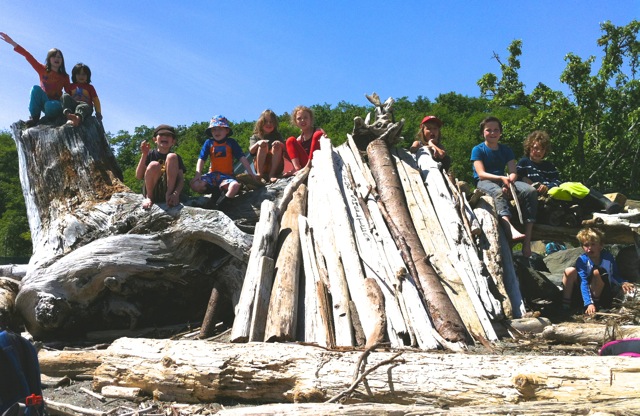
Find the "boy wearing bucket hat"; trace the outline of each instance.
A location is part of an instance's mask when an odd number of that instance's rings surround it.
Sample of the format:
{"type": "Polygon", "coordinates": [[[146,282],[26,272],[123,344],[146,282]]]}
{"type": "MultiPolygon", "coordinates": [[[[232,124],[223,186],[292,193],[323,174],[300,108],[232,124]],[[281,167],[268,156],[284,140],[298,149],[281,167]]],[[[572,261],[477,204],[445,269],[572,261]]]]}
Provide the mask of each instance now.
{"type": "Polygon", "coordinates": [[[149,209],[155,203],[166,202],[170,208],[179,204],[179,196],[184,185],[184,175],[186,168],[180,156],[170,151],[176,141],[175,130],[172,126],[161,124],[154,130],[153,139],[157,146],[155,150],[150,150],[150,145],[146,140],[141,143],[141,157],[136,172],[136,178],[140,180],[144,179],[143,194],[146,197],[142,205],[142,209],[149,209]]]}
{"type": "Polygon", "coordinates": [[[232,133],[228,120],[224,116],[216,115],[211,120],[205,133],[209,138],[205,142],[201,150],[197,163],[195,176],[191,183],[191,189],[199,193],[205,193],[212,192],[216,189],[220,189],[221,195],[215,206],[220,207],[228,199],[234,198],[240,190],[241,185],[233,174],[233,165],[235,160],[239,160],[249,175],[255,178],[249,162],[236,140],[230,137],[232,133]],[[207,159],[210,159],[210,168],[208,174],[202,175],[202,170],[207,159]]]}

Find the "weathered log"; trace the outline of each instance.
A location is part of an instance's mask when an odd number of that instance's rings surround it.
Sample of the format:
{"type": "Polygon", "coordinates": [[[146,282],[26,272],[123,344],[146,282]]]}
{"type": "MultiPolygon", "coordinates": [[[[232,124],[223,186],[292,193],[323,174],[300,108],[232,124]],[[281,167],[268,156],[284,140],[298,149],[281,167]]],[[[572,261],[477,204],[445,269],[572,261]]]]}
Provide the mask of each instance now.
{"type": "Polygon", "coordinates": [[[72,379],[82,376],[92,375],[95,370],[101,363],[102,357],[106,354],[106,350],[68,350],[58,351],[41,349],[38,353],[39,364],[41,372],[51,377],[62,377],[66,376],[72,379]]]}
{"type": "MultiPolygon", "coordinates": [[[[415,161],[409,152],[398,150],[399,165],[404,164],[407,168],[399,170],[412,177],[411,182],[417,182],[417,167],[424,187],[413,185],[411,195],[419,199],[412,213],[415,224],[425,225],[432,237],[428,242],[423,233],[419,234],[424,247],[430,247],[429,253],[433,262],[442,270],[441,277],[446,283],[445,288],[457,309],[472,332],[493,341],[498,339],[489,319],[490,315],[495,319],[502,316],[502,311],[497,301],[490,292],[487,283],[487,278],[481,274],[482,266],[471,240],[471,235],[467,235],[460,216],[438,165],[429,152],[419,148],[415,161]]],[[[408,187],[409,180],[402,183],[408,187]]]]}
{"type": "Polygon", "coordinates": [[[264,336],[264,340],[282,342],[292,341],[296,339],[296,330],[298,311],[298,300],[300,277],[302,265],[302,257],[298,225],[298,216],[306,214],[307,189],[305,185],[301,185],[296,191],[292,200],[282,218],[279,235],[279,254],[276,261],[276,273],[272,288],[264,336]]]}
{"type": "Polygon", "coordinates": [[[580,344],[595,343],[601,345],[609,341],[617,339],[636,338],[640,338],[640,327],[634,325],[610,326],[601,324],[589,323],[578,323],[567,322],[546,327],[541,335],[546,339],[569,344],[580,344]]]}
{"type": "Polygon", "coordinates": [[[526,312],[515,269],[510,245],[504,232],[497,219],[491,197],[484,196],[479,199],[474,211],[480,222],[483,232],[480,243],[483,254],[483,261],[498,290],[503,296],[502,302],[507,317],[521,318],[526,312]]]}
{"type": "Polygon", "coordinates": [[[267,323],[270,299],[273,287],[273,277],[275,273],[275,262],[271,257],[263,256],[260,260],[258,267],[258,276],[257,289],[255,294],[254,305],[251,318],[252,322],[251,329],[249,336],[249,341],[263,341],[265,336],[265,330],[267,323]]]}
{"type": "Polygon", "coordinates": [[[312,230],[316,247],[315,251],[318,259],[319,273],[321,278],[326,277],[325,283],[331,294],[332,312],[335,334],[335,340],[336,346],[352,346],[354,342],[354,337],[351,314],[349,306],[350,299],[348,285],[344,268],[340,258],[334,231],[337,227],[331,214],[327,215],[334,202],[330,199],[326,189],[327,182],[325,177],[328,173],[315,168],[317,161],[314,154],[314,164],[309,176],[308,222],[312,230]]]}
{"type": "Polygon", "coordinates": [[[367,416],[444,415],[450,416],[487,415],[495,416],[500,415],[508,416],[517,415],[598,415],[602,416],[617,415],[634,415],[640,413],[640,399],[634,398],[618,398],[609,400],[602,403],[585,403],[581,401],[572,400],[560,402],[554,401],[539,401],[501,404],[500,406],[490,405],[461,406],[412,404],[410,405],[371,403],[341,404],[331,403],[316,403],[272,404],[257,406],[226,408],[217,412],[216,416],[269,416],[284,415],[309,416],[367,416]]]}
{"type": "Polygon", "coordinates": [[[437,274],[429,263],[427,256],[418,237],[409,213],[395,166],[387,144],[379,138],[368,144],[367,151],[372,174],[375,180],[382,201],[390,212],[394,212],[394,222],[404,237],[411,250],[411,255],[418,272],[418,276],[421,281],[428,309],[436,329],[443,338],[451,342],[466,342],[466,332],[465,327],[457,311],[448,297],[437,274]]]}
{"type": "MultiPolygon", "coordinates": [[[[289,402],[306,400],[323,401],[347,389],[352,383],[354,370],[361,356],[359,351],[338,353],[319,348],[289,344],[251,343],[247,344],[223,344],[199,341],[181,341],[138,339],[119,339],[110,346],[101,366],[96,370],[92,387],[95,391],[106,385],[141,388],[143,394],[166,395],[174,400],[187,403],[232,400],[247,402],[289,402]]],[[[559,402],[579,401],[591,403],[600,403],[625,397],[637,397],[637,374],[640,370],[640,361],[623,357],[590,357],[587,367],[583,356],[536,356],[470,355],[412,352],[406,351],[395,364],[379,367],[367,376],[368,391],[356,392],[346,402],[370,402],[408,404],[421,403],[453,406],[490,405],[499,406],[517,401],[555,400],[559,402]]],[[[367,367],[394,357],[394,352],[372,352],[367,358],[367,367]]]]}
{"type": "Polygon", "coordinates": [[[7,277],[0,277],[0,328],[17,328],[18,319],[15,313],[15,299],[19,289],[20,281],[7,277]]]}
{"type": "Polygon", "coordinates": [[[230,339],[233,342],[245,342],[249,340],[250,334],[253,327],[252,324],[253,308],[255,307],[256,293],[260,293],[256,285],[260,282],[260,262],[262,257],[274,258],[275,254],[279,224],[277,220],[278,215],[274,205],[271,201],[265,200],[262,204],[260,219],[256,227],[252,246],[247,266],[247,272],[244,278],[239,300],[236,308],[234,321],[230,339]]]}
{"type": "MultiPolygon", "coordinates": [[[[154,206],[147,211],[141,209],[142,196],[131,193],[121,181],[121,173],[97,120],[89,118],[78,128],[41,126],[24,130],[17,124],[12,125],[13,135],[18,151],[20,178],[24,193],[34,250],[29,270],[23,279],[16,300],[16,309],[24,321],[28,331],[38,338],[59,337],[67,333],[81,333],[89,329],[125,328],[140,325],[167,324],[178,321],[202,319],[209,292],[217,280],[223,282],[225,287],[235,287],[235,271],[223,276],[224,268],[231,265],[245,269],[252,237],[238,229],[230,218],[218,211],[209,211],[181,205],[169,209],[163,204],[154,206]],[[244,264],[232,262],[231,255],[244,264]]],[[[236,296],[230,290],[229,297],[236,296]]]]}
{"type": "MultiPolygon", "coordinates": [[[[396,287],[398,282],[386,258],[383,245],[378,243],[375,235],[377,231],[373,222],[372,214],[357,188],[355,176],[364,182],[364,175],[357,171],[360,170],[350,149],[344,145],[336,150],[340,158],[334,158],[337,164],[336,169],[341,181],[341,187],[352,224],[359,256],[366,276],[376,281],[384,298],[384,312],[387,319],[387,334],[392,347],[404,346],[408,336],[408,330],[398,302],[396,287]]],[[[375,310],[379,306],[370,302],[375,310]]],[[[377,210],[377,205],[374,205],[374,210],[377,210]]]]}

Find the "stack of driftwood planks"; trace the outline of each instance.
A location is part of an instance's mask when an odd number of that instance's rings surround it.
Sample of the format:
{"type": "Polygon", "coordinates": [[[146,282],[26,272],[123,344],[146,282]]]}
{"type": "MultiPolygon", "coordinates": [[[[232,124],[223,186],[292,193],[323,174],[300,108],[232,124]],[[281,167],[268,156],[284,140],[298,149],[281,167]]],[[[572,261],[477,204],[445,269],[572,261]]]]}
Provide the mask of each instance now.
{"type": "Polygon", "coordinates": [[[473,211],[451,180],[442,173],[428,151],[421,150],[414,156],[379,139],[368,145],[368,164],[350,137],[343,145],[336,148],[324,137],[310,167],[296,175],[279,206],[264,200],[231,335],[232,342],[263,341],[302,341],[328,347],[368,345],[387,341],[393,348],[414,347],[425,349],[445,348],[459,350],[476,339],[497,340],[492,322],[506,317],[520,317],[524,309],[511,259],[510,249],[496,222],[491,201],[485,199],[473,211]],[[407,210],[408,220],[401,217],[407,210]]]}

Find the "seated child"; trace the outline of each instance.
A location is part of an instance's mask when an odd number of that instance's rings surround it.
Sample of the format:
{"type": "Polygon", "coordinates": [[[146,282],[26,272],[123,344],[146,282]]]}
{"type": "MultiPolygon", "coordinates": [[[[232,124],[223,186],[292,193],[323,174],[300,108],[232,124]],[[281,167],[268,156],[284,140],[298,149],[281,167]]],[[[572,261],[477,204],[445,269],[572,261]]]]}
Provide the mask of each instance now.
{"type": "Polygon", "coordinates": [[[563,275],[563,309],[570,309],[572,302],[578,298],[577,289],[579,280],[579,289],[586,314],[592,315],[599,309],[611,307],[613,299],[623,293],[628,293],[634,291],[634,285],[625,281],[619,276],[616,262],[612,254],[607,251],[603,251],[603,232],[595,228],[584,228],[577,234],[577,238],[581,244],[584,252],[576,261],[575,267],[566,268],[563,275]]]}
{"type": "Polygon", "coordinates": [[[601,209],[610,214],[618,213],[624,210],[622,206],[610,200],[594,189],[590,189],[579,183],[574,182],[562,183],[557,169],[552,163],[544,159],[551,147],[550,138],[546,132],[538,130],[533,132],[526,138],[523,146],[525,155],[517,164],[518,179],[533,185],[536,189],[539,195],[544,196],[548,194],[555,199],[571,201],[575,197],[580,205],[587,208],[590,212],[601,209]]]}
{"type": "Polygon", "coordinates": [[[176,141],[175,130],[172,126],[162,124],[155,128],[153,139],[158,149],[150,150],[150,145],[146,140],[141,143],[141,157],[136,172],[136,178],[140,180],[144,179],[143,194],[146,197],[142,205],[142,209],[149,209],[154,203],[165,202],[170,208],[179,204],[179,196],[184,185],[184,175],[186,168],[180,156],[170,151],[176,141]]]}
{"type": "Polygon", "coordinates": [[[508,146],[498,143],[502,133],[502,123],[495,117],[487,117],[482,122],[480,126],[484,141],[472,149],[471,158],[473,165],[473,175],[477,188],[493,197],[501,224],[513,241],[523,240],[522,250],[524,257],[530,257],[531,253],[530,241],[537,211],[537,192],[532,186],[521,181],[517,181],[515,156],[513,152],[508,146]],[[512,224],[510,219],[511,215],[506,195],[510,194],[510,187],[511,183],[515,187],[517,195],[512,196],[519,199],[522,211],[525,230],[524,234],[520,233],[512,224]],[[508,176],[505,176],[505,166],[508,170],[508,176]]]}
{"type": "Polygon", "coordinates": [[[257,175],[269,182],[275,182],[279,176],[283,173],[284,167],[284,157],[283,157],[285,146],[282,136],[278,129],[278,120],[275,114],[272,110],[268,109],[263,111],[256,123],[254,129],[253,134],[250,139],[249,150],[250,154],[255,155],[254,164],[257,175]]]}
{"type": "Polygon", "coordinates": [[[291,136],[286,141],[286,147],[287,153],[293,165],[294,172],[298,172],[309,164],[313,157],[313,153],[320,148],[320,138],[324,135],[324,131],[314,125],[314,118],[313,111],[309,108],[305,106],[298,106],[292,111],[291,118],[292,124],[300,128],[301,134],[297,137],[291,136]]]}
{"type": "Polygon", "coordinates": [[[72,68],[72,83],[70,87],[71,94],[63,94],[62,99],[63,113],[67,119],[67,124],[76,127],[84,120],[91,115],[95,107],[96,117],[98,120],[102,120],[101,107],[100,101],[95,89],[91,84],[91,70],[86,64],[78,63],[72,68]]]}
{"type": "Polygon", "coordinates": [[[257,179],[251,168],[250,164],[236,140],[230,137],[232,132],[227,119],[219,114],[211,119],[209,126],[204,133],[211,138],[206,140],[201,150],[197,164],[195,177],[191,182],[191,189],[199,193],[211,192],[217,188],[224,192],[215,203],[218,208],[228,199],[234,198],[242,186],[235,178],[233,171],[234,160],[239,160],[249,175],[257,179]],[[208,157],[211,161],[209,173],[203,176],[201,172],[208,157]]]}
{"type": "Polygon", "coordinates": [[[410,153],[416,153],[418,149],[424,146],[428,148],[434,160],[441,162],[442,168],[445,172],[448,171],[451,165],[451,159],[447,154],[441,143],[441,130],[443,123],[440,119],[434,116],[425,116],[422,121],[419,132],[416,135],[416,139],[410,147],[410,153]]]}

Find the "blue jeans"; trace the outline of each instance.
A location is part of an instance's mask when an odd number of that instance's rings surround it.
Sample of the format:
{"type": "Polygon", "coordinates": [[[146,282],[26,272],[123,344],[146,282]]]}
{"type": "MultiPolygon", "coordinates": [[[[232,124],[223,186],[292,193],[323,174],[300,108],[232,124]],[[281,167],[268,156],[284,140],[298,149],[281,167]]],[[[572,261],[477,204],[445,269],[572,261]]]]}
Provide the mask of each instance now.
{"type": "Polygon", "coordinates": [[[62,103],[58,100],[51,100],[42,89],[40,86],[34,86],[31,91],[30,95],[29,110],[32,119],[36,120],[40,118],[40,113],[44,112],[45,117],[50,118],[55,118],[62,115],[62,103]]]}
{"type": "MultiPolygon", "coordinates": [[[[514,184],[519,202],[522,210],[523,218],[524,222],[535,222],[537,211],[537,199],[538,195],[536,190],[530,185],[521,181],[516,181],[514,184]]],[[[489,195],[494,199],[497,215],[503,217],[511,217],[511,213],[509,209],[509,203],[502,191],[502,185],[489,180],[480,180],[477,184],[477,188],[489,195]]]]}

